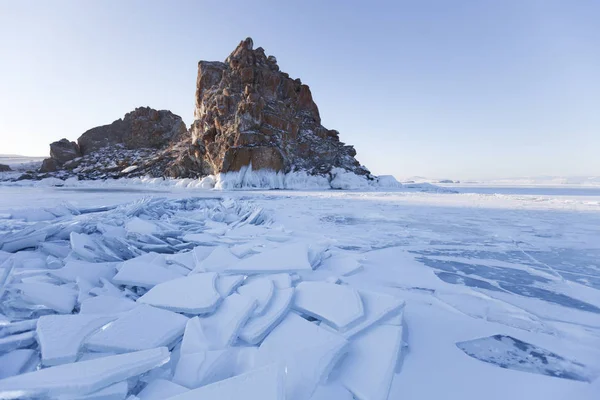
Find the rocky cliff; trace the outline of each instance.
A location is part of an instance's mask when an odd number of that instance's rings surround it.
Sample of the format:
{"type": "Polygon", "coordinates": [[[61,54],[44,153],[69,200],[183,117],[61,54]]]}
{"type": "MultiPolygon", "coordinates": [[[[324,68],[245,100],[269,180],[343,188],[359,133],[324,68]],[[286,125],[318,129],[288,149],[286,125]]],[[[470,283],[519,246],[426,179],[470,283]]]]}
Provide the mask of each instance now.
{"type": "Polygon", "coordinates": [[[146,107],[138,108],[113,123],[88,130],[80,136],[76,143],[65,139],[50,144],[50,157],[44,161],[40,172],[63,178],[76,175],[81,179],[94,179],[114,177],[148,175],[158,177],[197,177],[237,171],[251,165],[253,170],[271,170],[277,172],[303,171],[315,175],[327,175],[335,168],[370,177],[369,171],[356,160],[354,148],[341,142],[337,131],[325,128],[321,123],[319,111],[308,86],[280,71],[275,57],[266,55],[261,47],[254,49],[252,39],[248,38],[241,42],[224,62],[199,61],[198,68],[194,121],[188,131],[180,117],[166,110],[159,111],[146,107]]]}
{"type": "Polygon", "coordinates": [[[309,86],[280,71],[275,56],[267,56],[263,48],[254,49],[252,39],[248,38],[241,42],[224,62],[199,61],[196,89],[195,119],[190,130],[195,157],[205,169],[205,173],[211,174],[234,171],[251,164],[253,169],[270,169],[276,171],[304,170],[312,174],[324,174],[336,167],[343,168],[359,174],[368,174],[368,170],[360,165],[354,157],[356,153],[353,147],[339,141],[339,132],[322,127],[318,108],[313,99],[309,86]]]}

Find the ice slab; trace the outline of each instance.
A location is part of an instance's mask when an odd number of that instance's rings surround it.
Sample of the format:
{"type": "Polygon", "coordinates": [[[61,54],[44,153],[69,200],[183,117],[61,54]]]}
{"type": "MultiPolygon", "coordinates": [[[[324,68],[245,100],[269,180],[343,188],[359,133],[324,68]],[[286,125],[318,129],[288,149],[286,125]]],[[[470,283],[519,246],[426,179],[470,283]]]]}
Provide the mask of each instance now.
{"type": "Polygon", "coordinates": [[[237,361],[238,349],[232,348],[209,351],[201,351],[197,353],[186,354],[182,354],[178,362],[174,372],[173,381],[188,388],[192,389],[225,379],[229,378],[235,375],[235,366],[237,361]]]}
{"type": "Polygon", "coordinates": [[[188,391],[188,389],[182,386],[167,380],[163,379],[156,379],[149,383],[143,390],[138,393],[137,397],[141,400],[163,400],[167,398],[172,397],[184,393],[188,391]]]}
{"type": "Polygon", "coordinates": [[[28,349],[17,349],[0,356],[0,380],[9,377],[25,373],[34,370],[39,362],[38,352],[36,350],[28,349]]]}
{"type": "Polygon", "coordinates": [[[23,332],[36,329],[37,319],[33,319],[31,320],[27,320],[14,322],[10,323],[7,319],[5,324],[1,323],[4,321],[0,320],[0,337],[23,332]]]}
{"type": "Polygon", "coordinates": [[[340,285],[324,282],[305,281],[298,284],[296,289],[293,308],[305,314],[324,321],[328,323],[340,331],[344,331],[364,316],[363,304],[358,291],[347,285],[340,285]]]}
{"type": "Polygon", "coordinates": [[[174,254],[165,255],[165,259],[168,263],[180,265],[184,267],[189,270],[193,270],[196,264],[194,252],[192,251],[183,252],[174,254]]]}
{"type": "Polygon", "coordinates": [[[169,360],[169,352],[167,348],[163,347],[136,352],[106,357],[93,360],[67,364],[38,370],[0,380],[0,399],[17,399],[31,397],[56,397],[60,395],[85,395],[102,389],[108,386],[146,372],[165,363],[169,360]]]}
{"type": "Polygon", "coordinates": [[[79,350],[85,339],[93,332],[117,318],[115,317],[76,314],[72,315],[53,315],[43,316],[39,318],[36,331],[41,350],[42,358],[42,363],[46,366],[75,362],[78,356],[79,350]]]}
{"type": "Polygon", "coordinates": [[[348,390],[352,392],[355,398],[363,400],[387,400],[402,343],[402,326],[386,325],[380,325],[371,328],[354,337],[350,344],[348,353],[341,364],[337,373],[340,380],[348,390]]]}
{"type": "Polygon", "coordinates": [[[237,289],[238,293],[243,296],[256,301],[256,307],[253,315],[261,315],[269,305],[269,304],[273,297],[275,289],[273,281],[267,278],[261,278],[250,281],[237,289]]]}
{"type": "Polygon", "coordinates": [[[310,400],[353,400],[355,399],[351,393],[345,388],[337,382],[333,382],[325,385],[319,385],[313,394],[310,398],[310,400]]]}
{"type": "Polygon", "coordinates": [[[70,232],[70,240],[72,251],[83,260],[91,262],[117,261],[121,261],[118,257],[107,248],[90,236],[88,235],[75,232],[70,232]]]}
{"type": "Polygon", "coordinates": [[[154,348],[171,344],[183,333],[188,318],[179,314],[147,305],[142,304],[124,314],[104,328],[90,336],[86,341],[87,348],[93,351],[107,351],[124,352],[154,348]]]}
{"type": "Polygon", "coordinates": [[[220,275],[217,280],[216,285],[217,290],[222,298],[224,298],[230,295],[244,280],[244,275],[220,275]]]}
{"type": "Polygon", "coordinates": [[[128,311],[136,307],[136,303],[133,301],[125,297],[118,297],[103,295],[89,298],[82,302],[80,306],[80,314],[114,314],[128,311]]]}
{"type": "Polygon", "coordinates": [[[560,378],[586,382],[591,382],[594,378],[590,370],[584,365],[578,362],[567,359],[550,351],[507,335],[495,335],[487,337],[456,343],[457,347],[473,358],[498,366],[502,368],[540,374],[560,378]]]}
{"type": "Polygon", "coordinates": [[[190,233],[192,234],[187,234],[183,235],[182,240],[186,242],[199,243],[201,243],[207,245],[213,244],[217,242],[217,241],[216,237],[210,234],[206,233],[190,233]]]}
{"type": "Polygon", "coordinates": [[[295,272],[313,270],[308,259],[308,249],[306,245],[301,243],[284,245],[275,249],[266,251],[240,260],[235,264],[226,268],[225,271],[232,273],[255,274],[264,273],[295,272]]]}
{"type": "Polygon", "coordinates": [[[182,277],[182,275],[164,267],[150,263],[144,260],[134,261],[136,259],[132,259],[123,264],[123,265],[119,271],[112,280],[115,284],[134,286],[138,286],[146,288],[151,288],[161,283],[182,277]]]}
{"type": "Polygon", "coordinates": [[[101,278],[101,287],[95,287],[88,292],[97,296],[125,297],[126,293],[118,288],[105,278],[101,278]]]}
{"type": "Polygon", "coordinates": [[[125,223],[125,229],[129,232],[133,233],[146,234],[150,235],[156,233],[160,231],[159,227],[151,221],[145,220],[138,217],[134,217],[129,220],[125,223]]]}
{"type": "Polygon", "coordinates": [[[359,291],[363,304],[364,314],[364,318],[347,330],[342,333],[343,337],[350,338],[376,323],[399,312],[404,306],[404,301],[393,296],[381,293],[363,290],[359,291]]]}
{"type": "Polygon", "coordinates": [[[55,398],[57,400],[124,400],[127,396],[128,391],[129,389],[127,381],[122,381],[109,386],[105,388],[86,395],[62,395],[55,398]]]}
{"type": "Polygon", "coordinates": [[[70,313],[74,308],[77,298],[77,291],[66,286],[60,286],[49,283],[35,283],[26,283],[16,284],[13,286],[20,291],[22,300],[37,305],[42,305],[46,307],[62,313],[70,313]]]}
{"type": "Polygon", "coordinates": [[[214,246],[196,246],[192,251],[193,256],[195,263],[195,267],[197,266],[213,252],[216,247],[214,246]]]}
{"type": "Polygon", "coordinates": [[[32,228],[29,228],[22,231],[6,235],[2,239],[2,243],[0,247],[1,250],[6,252],[13,253],[24,249],[36,247],[45,240],[47,235],[45,231],[41,230],[36,230],[32,228]]]}
{"type": "Polygon", "coordinates": [[[83,261],[74,260],[66,263],[65,267],[55,270],[48,271],[50,274],[67,282],[74,282],[78,277],[86,280],[93,284],[97,284],[100,280],[100,278],[111,279],[116,275],[115,263],[110,262],[100,263],[94,263],[83,261]]]}
{"type": "Polygon", "coordinates": [[[274,328],[261,344],[257,356],[257,365],[263,365],[275,362],[284,364],[287,371],[285,383],[286,389],[286,400],[297,400],[310,398],[319,383],[324,382],[332,368],[346,351],[348,343],[343,337],[336,333],[324,329],[315,324],[308,321],[294,313],[288,313],[278,326],[274,328]]]}
{"type": "Polygon", "coordinates": [[[318,270],[322,270],[331,271],[332,274],[343,276],[351,275],[353,273],[361,269],[362,267],[361,263],[354,257],[347,255],[333,255],[333,256],[323,261],[318,270]]]}
{"type": "Polygon", "coordinates": [[[200,352],[209,349],[209,341],[205,334],[202,326],[199,317],[193,317],[187,321],[181,346],[180,353],[181,355],[186,354],[190,354],[200,352]]]}
{"type": "Polygon", "coordinates": [[[222,349],[231,345],[238,336],[239,331],[252,314],[256,306],[255,301],[247,298],[238,294],[233,294],[225,298],[214,314],[199,319],[203,331],[205,336],[209,342],[209,349],[214,350],[222,349]]]}
{"type": "Polygon", "coordinates": [[[205,258],[197,264],[192,273],[198,273],[206,271],[221,272],[225,270],[229,267],[239,262],[241,260],[234,255],[233,255],[227,247],[223,246],[218,246],[220,247],[215,247],[213,251],[205,258]]]}
{"type": "Polygon", "coordinates": [[[291,306],[294,293],[294,288],[288,288],[286,289],[276,289],[273,299],[263,315],[251,317],[241,330],[238,337],[250,344],[259,344],[269,332],[286,314],[291,306]]]}
{"type": "Polygon", "coordinates": [[[171,280],[157,285],[137,300],[138,302],[152,305],[158,307],[177,312],[183,312],[193,314],[200,314],[213,312],[221,298],[219,293],[216,289],[217,274],[212,272],[189,275],[190,276],[171,280]]]}
{"type": "Polygon", "coordinates": [[[271,400],[280,400],[287,399],[284,394],[284,372],[282,367],[276,364],[272,364],[252,371],[207,385],[170,398],[167,400],[197,400],[201,399],[228,400],[250,399],[271,400]]]}

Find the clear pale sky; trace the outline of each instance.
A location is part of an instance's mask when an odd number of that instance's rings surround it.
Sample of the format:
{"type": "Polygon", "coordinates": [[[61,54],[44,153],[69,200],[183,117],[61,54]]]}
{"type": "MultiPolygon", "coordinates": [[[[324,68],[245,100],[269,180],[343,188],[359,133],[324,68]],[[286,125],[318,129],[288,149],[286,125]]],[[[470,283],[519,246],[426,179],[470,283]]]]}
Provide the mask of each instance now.
{"type": "Polygon", "coordinates": [[[182,116],[187,125],[192,123],[197,60],[222,60],[248,35],[269,54],[275,55],[282,70],[310,85],[325,127],[340,130],[342,140],[356,147],[359,160],[377,174],[393,174],[400,178],[415,175],[442,178],[488,178],[541,175],[600,175],[600,0],[484,0],[340,1],[311,0],[297,1],[164,1],[144,0],[0,1],[0,154],[47,155],[49,142],[65,137],[74,140],[88,128],[112,122],[139,105],[170,110],[182,116]]]}

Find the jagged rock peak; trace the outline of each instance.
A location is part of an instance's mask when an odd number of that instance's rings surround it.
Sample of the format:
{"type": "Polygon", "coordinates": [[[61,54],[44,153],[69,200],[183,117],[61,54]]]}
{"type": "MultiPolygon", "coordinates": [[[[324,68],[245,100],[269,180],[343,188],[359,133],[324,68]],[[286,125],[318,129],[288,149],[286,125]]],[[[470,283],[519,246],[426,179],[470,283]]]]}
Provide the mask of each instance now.
{"type": "Polygon", "coordinates": [[[339,132],[322,127],[318,108],[313,100],[310,88],[298,79],[293,79],[286,73],[280,71],[275,57],[266,55],[263,47],[253,48],[254,44],[250,37],[240,43],[224,62],[199,61],[196,94],[195,120],[191,127],[193,153],[204,174],[236,171],[250,164],[255,169],[271,169],[277,171],[303,170],[315,174],[328,173],[332,168],[339,167],[361,174],[369,173],[354,157],[356,153],[354,148],[339,141],[339,132]]]}

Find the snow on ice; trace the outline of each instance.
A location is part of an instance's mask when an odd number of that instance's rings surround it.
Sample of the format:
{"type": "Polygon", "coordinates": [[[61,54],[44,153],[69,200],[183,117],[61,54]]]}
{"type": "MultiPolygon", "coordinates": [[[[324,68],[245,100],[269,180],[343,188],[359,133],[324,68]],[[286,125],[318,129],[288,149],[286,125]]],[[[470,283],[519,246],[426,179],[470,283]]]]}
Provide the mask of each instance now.
{"type": "Polygon", "coordinates": [[[371,183],[338,171],[324,181],[296,174],[267,174],[257,171],[244,171],[199,182],[137,179],[90,183],[71,181],[56,189],[51,183],[0,185],[0,399],[40,398],[67,399],[259,399],[288,400],[481,399],[596,399],[600,369],[600,250],[596,239],[600,228],[600,201],[594,197],[452,194],[422,184],[410,189],[387,177],[371,183]],[[206,191],[206,185],[222,188],[331,188],[364,190],[348,192],[206,191]],[[383,185],[396,191],[377,192],[383,185]]]}

